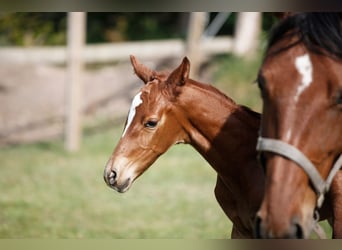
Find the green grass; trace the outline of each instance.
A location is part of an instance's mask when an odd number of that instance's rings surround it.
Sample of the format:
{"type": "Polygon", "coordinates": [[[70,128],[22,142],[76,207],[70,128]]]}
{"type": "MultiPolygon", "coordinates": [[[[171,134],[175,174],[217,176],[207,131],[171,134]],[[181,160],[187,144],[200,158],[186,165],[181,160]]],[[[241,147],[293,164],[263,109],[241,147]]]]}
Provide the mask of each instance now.
{"type": "Polygon", "coordinates": [[[261,61],[261,54],[254,59],[248,61],[229,55],[217,57],[214,64],[214,81],[213,85],[225,93],[239,104],[242,104],[251,108],[256,111],[261,112],[262,102],[260,96],[259,90],[255,81],[257,77],[258,71],[261,61]]]}
{"type": "Polygon", "coordinates": [[[122,130],[121,126],[104,132],[85,136],[82,150],[75,154],[69,154],[63,151],[63,145],[60,141],[19,146],[1,149],[0,154],[1,173],[0,178],[0,189],[2,193],[0,197],[0,238],[167,238],[226,238],[230,235],[231,225],[221,210],[214,197],[213,190],[216,178],[215,172],[211,168],[190,146],[182,145],[175,146],[165,154],[161,156],[155,164],[133,184],[132,188],[127,193],[121,194],[117,193],[106,186],[103,180],[103,174],[104,166],[110,155],[122,130]]]}
{"type": "MultiPolygon", "coordinates": [[[[128,192],[123,194],[117,193],[106,186],[102,176],[105,164],[122,131],[121,126],[103,132],[85,136],[82,149],[77,154],[69,154],[64,151],[63,145],[60,141],[19,146],[1,149],[0,154],[1,173],[0,178],[0,238],[130,238],[154,238],[211,239],[230,238],[231,223],[226,217],[216,201],[213,192],[216,178],[216,174],[200,155],[189,146],[179,145],[173,147],[163,155],[136,181],[128,192]]],[[[321,224],[330,236],[331,230],[327,222],[321,224]]]]}

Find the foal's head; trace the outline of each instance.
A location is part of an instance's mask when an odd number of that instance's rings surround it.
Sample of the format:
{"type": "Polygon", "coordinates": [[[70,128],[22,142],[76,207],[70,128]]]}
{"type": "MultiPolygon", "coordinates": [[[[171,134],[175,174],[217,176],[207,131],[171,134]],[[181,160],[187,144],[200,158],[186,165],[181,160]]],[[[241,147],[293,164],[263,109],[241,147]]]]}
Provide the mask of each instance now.
{"type": "MultiPolygon", "coordinates": [[[[261,138],[274,139],[293,146],[303,153],[313,164],[321,177],[326,180],[329,172],[342,151],[342,32],[339,15],[334,14],[298,14],[290,17],[283,21],[274,31],[269,42],[269,46],[259,74],[258,81],[263,100],[263,107],[261,127],[261,138]]],[[[284,148],[275,153],[272,148],[261,151],[261,159],[266,171],[266,189],[263,202],[258,214],[257,233],[259,237],[284,238],[297,238],[308,237],[312,227],[314,212],[318,202],[318,193],[308,175],[295,161],[286,155],[284,148]]]]}
{"type": "Polygon", "coordinates": [[[104,175],[105,182],[111,187],[119,192],[124,192],[129,189],[135,179],[141,175],[152,163],[172,145],[181,142],[186,142],[187,136],[179,122],[172,111],[175,102],[180,89],[188,79],[190,66],[188,59],[184,58],[180,66],[168,75],[151,70],[141,64],[131,55],[131,60],[135,73],[145,84],[134,98],[130,109],[122,136],[118,143],[105,168],[104,175]]]}

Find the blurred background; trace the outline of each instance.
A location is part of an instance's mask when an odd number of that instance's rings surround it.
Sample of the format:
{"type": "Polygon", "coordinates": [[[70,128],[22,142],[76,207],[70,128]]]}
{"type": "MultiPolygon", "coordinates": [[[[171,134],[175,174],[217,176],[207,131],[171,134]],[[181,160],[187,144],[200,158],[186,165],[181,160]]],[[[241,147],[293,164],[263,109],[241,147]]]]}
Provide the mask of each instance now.
{"type": "Polygon", "coordinates": [[[213,191],[217,174],[194,149],[187,145],[176,145],[160,157],[147,172],[136,181],[127,193],[119,194],[107,187],[103,180],[104,167],[122,132],[128,110],[132,99],[143,84],[134,74],[128,58],[132,53],[143,63],[153,69],[174,69],[186,55],[191,61],[191,76],[198,81],[214,85],[236,101],[258,111],[262,110],[257,86],[253,83],[256,78],[268,31],[277,20],[269,13],[246,12],[242,13],[166,13],[4,13],[0,14],[0,191],[0,238],[202,238],[207,239],[230,238],[231,224],[215,200],[213,191]]]}

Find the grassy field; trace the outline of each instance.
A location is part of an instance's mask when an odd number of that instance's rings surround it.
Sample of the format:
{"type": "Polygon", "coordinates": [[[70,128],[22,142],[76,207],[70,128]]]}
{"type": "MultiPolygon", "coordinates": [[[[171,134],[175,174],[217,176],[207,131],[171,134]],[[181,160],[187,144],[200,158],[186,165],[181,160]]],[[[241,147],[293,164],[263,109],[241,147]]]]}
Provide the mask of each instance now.
{"type": "MultiPolygon", "coordinates": [[[[231,224],[215,200],[213,191],[215,184],[216,174],[200,155],[189,146],[183,145],[174,146],[165,154],[142,176],[135,182],[130,190],[124,194],[117,193],[106,186],[102,177],[105,164],[121,134],[124,120],[120,125],[94,133],[85,133],[82,149],[78,153],[72,154],[66,153],[60,140],[50,142],[4,148],[0,149],[0,191],[0,238],[146,238],[218,239],[230,237],[231,224]]],[[[256,62],[247,64],[235,58],[218,58],[214,84],[238,102],[259,110],[261,104],[257,88],[252,83],[256,75],[256,62]],[[241,75],[235,72],[241,70],[241,75]]],[[[328,226],[324,224],[328,231],[328,226]]]]}
{"type": "Polygon", "coordinates": [[[180,145],[174,147],[164,155],[141,177],[136,182],[128,192],[124,194],[117,193],[106,186],[102,176],[105,164],[122,130],[121,126],[104,132],[85,136],[82,150],[74,155],[65,153],[61,142],[44,143],[1,149],[0,154],[1,173],[0,178],[0,189],[2,193],[0,197],[0,238],[151,238],[227,238],[230,234],[231,225],[222,212],[214,197],[213,192],[215,181],[215,173],[211,168],[190,146],[180,145]]]}
{"type": "Polygon", "coordinates": [[[225,56],[216,58],[215,63],[213,75],[214,79],[213,84],[215,86],[237,102],[238,104],[242,104],[251,108],[256,111],[261,112],[262,103],[257,85],[255,82],[258,73],[258,69],[261,61],[261,54],[256,59],[249,61],[244,61],[243,59],[237,58],[233,56],[225,56]]]}

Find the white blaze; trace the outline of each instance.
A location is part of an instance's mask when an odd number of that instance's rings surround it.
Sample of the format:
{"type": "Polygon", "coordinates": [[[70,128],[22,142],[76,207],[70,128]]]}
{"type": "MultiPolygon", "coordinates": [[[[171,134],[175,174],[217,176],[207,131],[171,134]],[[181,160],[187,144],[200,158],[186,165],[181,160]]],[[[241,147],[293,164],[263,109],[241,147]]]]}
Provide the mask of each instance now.
{"type": "Polygon", "coordinates": [[[141,92],[139,92],[133,99],[129,112],[127,120],[127,123],[123,133],[122,137],[124,136],[126,132],[133,120],[136,112],[136,108],[143,102],[140,96],[141,96],[141,92]]]}
{"type": "Polygon", "coordinates": [[[310,58],[308,54],[304,54],[303,56],[300,56],[296,58],[295,63],[296,68],[301,75],[302,76],[302,80],[301,83],[297,89],[297,92],[295,96],[295,101],[297,101],[302,92],[311,84],[312,80],[312,64],[310,58]]]}

